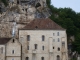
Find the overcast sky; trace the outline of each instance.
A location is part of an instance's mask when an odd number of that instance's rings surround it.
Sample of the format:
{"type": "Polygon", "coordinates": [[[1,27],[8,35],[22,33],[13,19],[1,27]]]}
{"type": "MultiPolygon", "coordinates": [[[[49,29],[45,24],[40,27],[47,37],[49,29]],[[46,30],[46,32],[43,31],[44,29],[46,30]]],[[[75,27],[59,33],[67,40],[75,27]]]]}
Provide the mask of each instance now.
{"type": "Polygon", "coordinates": [[[55,7],[60,8],[58,7],[64,8],[65,7],[69,7],[73,9],[74,11],[79,12],[80,12],[80,0],[51,0],[51,4],[55,7]]]}

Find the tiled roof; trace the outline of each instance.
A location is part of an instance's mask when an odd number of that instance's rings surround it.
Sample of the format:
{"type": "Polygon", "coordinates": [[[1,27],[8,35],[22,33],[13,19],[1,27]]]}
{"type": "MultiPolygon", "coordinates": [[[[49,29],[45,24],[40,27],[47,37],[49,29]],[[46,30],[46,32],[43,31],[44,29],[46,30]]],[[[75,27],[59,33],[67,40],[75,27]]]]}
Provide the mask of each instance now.
{"type": "Polygon", "coordinates": [[[12,38],[0,38],[0,44],[5,44],[12,38]]]}
{"type": "Polygon", "coordinates": [[[44,19],[40,18],[42,19],[35,19],[28,24],[23,28],[20,30],[25,30],[23,29],[28,30],[66,30],[60,26],[50,19],[48,18],[44,19]]]}

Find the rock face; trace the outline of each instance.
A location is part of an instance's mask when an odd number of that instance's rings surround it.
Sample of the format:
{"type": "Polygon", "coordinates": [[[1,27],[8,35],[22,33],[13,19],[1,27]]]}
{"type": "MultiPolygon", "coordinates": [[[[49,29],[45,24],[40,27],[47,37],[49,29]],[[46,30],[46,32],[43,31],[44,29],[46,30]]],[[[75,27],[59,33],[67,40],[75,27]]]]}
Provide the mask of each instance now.
{"type": "MultiPolygon", "coordinates": [[[[12,33],[13,35],[13,31],[14,25],[13,27],[14,23],[15,21],[16,23],[14,33],[17,38],[18,36],[18,29],[21,28],[22,28],[28,23],[36,18],[48,18],[50,15],[49,9],[48,9],[46,4],[46,0],[38,0],[40,1],[36,0],[9,0],[8,3],[9,1],[9,5],[5,8],[5,12],[4,10],[3,13],[0,14],[0,37],[5,37],[9,38],[13,36],[12,33]]],[[[3,7],[3,4],[2,5],[3,7]]]]}

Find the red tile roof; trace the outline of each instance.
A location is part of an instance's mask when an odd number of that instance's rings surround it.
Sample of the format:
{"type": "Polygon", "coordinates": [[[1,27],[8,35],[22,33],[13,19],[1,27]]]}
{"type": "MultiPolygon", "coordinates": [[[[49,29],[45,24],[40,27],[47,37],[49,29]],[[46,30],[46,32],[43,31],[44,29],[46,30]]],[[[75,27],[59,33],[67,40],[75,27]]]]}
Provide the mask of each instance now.
{"type": "Polygon", "coordinates": [[[5,44],[12,38],[0,38],[0,44],[5,44]]]}
{"type": "Polygon", "coordinates": [[[48,18],[44,19],[42,18],[40,19],[35,19],[28,24],[23,28],[20,30],[25,30],[23,29],[28,30],[66,30],[60,26],[50,19],[48,18]]]}

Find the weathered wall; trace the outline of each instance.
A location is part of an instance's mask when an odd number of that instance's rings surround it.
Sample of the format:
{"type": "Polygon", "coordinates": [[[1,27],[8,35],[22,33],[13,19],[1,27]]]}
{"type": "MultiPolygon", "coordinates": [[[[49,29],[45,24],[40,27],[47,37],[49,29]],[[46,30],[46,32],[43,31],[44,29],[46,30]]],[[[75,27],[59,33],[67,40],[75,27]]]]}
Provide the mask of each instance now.
{"type": "Polygon", "coordinates": [[[56,60],[56,56],[59,55],[62,60],[62,50],[63,52],[62,47],[62,39],[64,36],[65,40],[64,39],[65,43],[65,48],[64,46],[65,51],[66,55],[65,53],[66,58],[64,59],[68,59],[67,56],[67,41],[66,37],[67,39],[66,32],[62,30],[63,31],[59,30],[19,30],[19,41],[21,42],[22,46],[23,50],[22,48],[23,57],[22,58],[24,57],[25,59],[27,56],[27,54],[33,54],[31,55],[32,57],[34,53],[35,54],[37,58],[37,55],[40,59],[40,56],[45,55],[43,57],[47,57],[47,60],[50,58],[52,58],[49,60],[54,60],[52,59],[56,60]],[[27,41],[27,35],[30,35],[30,41],[27,41]],[[46,36],[45,37],[45,41],[42,41],[42,35],[46,36]],[[37,44],[38,46],[38,48],[36,49],[34,48],[34,44],[37,44]],[[53,38],[51,39],[52,41],[50,45],[49,43],[50,41],[49,42],[50,39],[48,38],[53,38]],[[27,46],[29,46],[29,50],[27,50],[27,46]],[[44,50],[42,50],[42,46],[44,46],[44,50]],[[59,36],[57,36],[57,34],[59,31],[59,36]],[[58,51],[58,46],[60,49],[60,51],[58,51]],[[46,55],[50,55],[48,57],[46,55]],[[59,37],[59,42],[58,40],[59,37]],[[51,46],[53,47],[48,47],[51,46]],[[53,34],[54,32],[54,36],[53,34]],[[54,50],[53,48],[54,46],[54,50]]]}
{"type": "Polygon", "coordinates": [[[5,60],[5,45],[0,45],[0,60],[5,60]]]}
{"type": "Polygon", "coordinates": [[[19,40],[13,39],[11,39],[6,45],[6,59],[8,60],[12,59],[11,60],[13,59],[18,60],[16,59],[20,60],[19,59],[21,60],[21,44],[17,41],[19,40]],[[14,41],[13,42],[13,40],[14,40],[14,41]]]}

